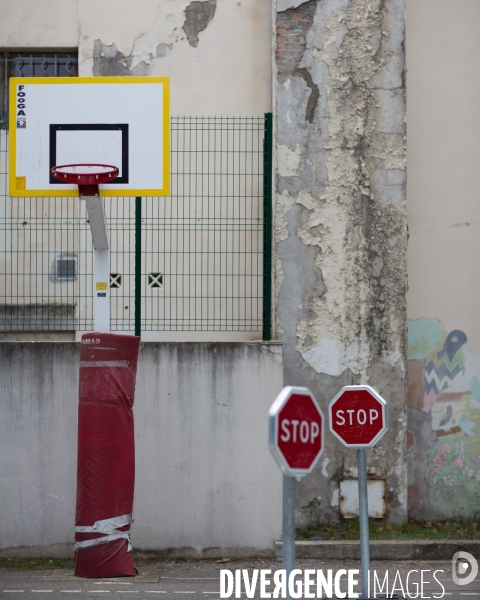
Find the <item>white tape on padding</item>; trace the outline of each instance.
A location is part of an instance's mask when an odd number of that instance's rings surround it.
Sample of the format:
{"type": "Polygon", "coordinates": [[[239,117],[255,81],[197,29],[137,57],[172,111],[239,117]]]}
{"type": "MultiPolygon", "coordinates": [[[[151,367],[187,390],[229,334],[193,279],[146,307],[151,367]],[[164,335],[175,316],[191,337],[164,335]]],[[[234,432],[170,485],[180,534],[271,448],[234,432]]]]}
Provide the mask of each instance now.
{"type": "Polygon", "coordinates": [[[102,537],[78,542],[75,542],[74,547],[75,550],[109,542],[119,539],[126,539],[128,542],[128,552],[132,551],[132,547],[130,541],[130,532],[121,532],[117,530],[123,526],[130,525],[133,521],[129,514],[120,516],[95,522],[93,526],[79,526],[75,527],[75,533],[91,533],[104,534],[102,537]]]}
{"type": "Polygon", "coordinates": [[[132,361],[124,360],[118,360],[114,361],[80,361],[80,368],[91,367],[98,367],[125,368],[129,367],[132,361]]]}

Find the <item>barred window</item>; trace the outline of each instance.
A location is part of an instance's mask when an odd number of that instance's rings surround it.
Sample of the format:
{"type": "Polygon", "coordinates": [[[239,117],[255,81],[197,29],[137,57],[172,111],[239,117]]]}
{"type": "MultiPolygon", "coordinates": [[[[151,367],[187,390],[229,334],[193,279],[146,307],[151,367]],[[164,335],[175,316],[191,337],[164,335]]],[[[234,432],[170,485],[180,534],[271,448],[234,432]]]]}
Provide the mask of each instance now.
{"type": "Polygon", "coordinates": [[[11,77],[74,77],[78,76],[78,60],[74,53],[33,52],[29,53],[9,52],[3,52],[0,56],[0,125],[8,125],[8,119],[9,81],[11,77]]]}

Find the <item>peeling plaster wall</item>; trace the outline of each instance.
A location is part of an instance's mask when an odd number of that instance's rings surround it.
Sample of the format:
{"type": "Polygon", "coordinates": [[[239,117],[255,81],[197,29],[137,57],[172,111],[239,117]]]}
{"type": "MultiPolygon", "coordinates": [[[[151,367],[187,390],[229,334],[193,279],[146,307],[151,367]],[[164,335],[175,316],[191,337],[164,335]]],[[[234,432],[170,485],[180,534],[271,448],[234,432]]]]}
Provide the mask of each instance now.
{"type": "MultiPolygon", "coordinates": [[[[369,474],[388,477],[388,519],[401,522],[406,516],[406,305],[406,204],[404,42],[404,0],[281,0],[277,11],[276,100],[277,136],[277,190],[275,239],[276,277],[276,332],[284,344],[284,384],[310,386],[326,412],[329,401],[344,384],[367,383],[379,391],[389,403],[389,432],[368,455],[369,474]]],[[[356,474],[356,456],[327,435],[325,453],[314,473],[299,484],[297,523],[304,523],[308,517],[303,507],[316,496],[321,499],[325,518],[338,515],[338,479],[356,474]]]]}
{"type": "Polygon", "coordinates": [[[79,49],[79,76],[171,76],[171,107],[173,115],[230,116],[257,116],[272,110],[272,0],[142,0],[141,4],[122,0],[45,0],[40,3],[32,0],[0,0],[0,48],[17,49],[79,49]]]}
{"type": "Polygon", "coordinates": [[[272,110],[271,69],[272,61],[272,39],[271,30],[272,6],[270,1],[246,0],[145,0],[141,5],[115,0],[78,0],[79,24],[79,74],[83,76],[100,75],[127,75],[171,76],[171,107],[173,115],[227,115],[234,116],[259,115],[272,110]]]}

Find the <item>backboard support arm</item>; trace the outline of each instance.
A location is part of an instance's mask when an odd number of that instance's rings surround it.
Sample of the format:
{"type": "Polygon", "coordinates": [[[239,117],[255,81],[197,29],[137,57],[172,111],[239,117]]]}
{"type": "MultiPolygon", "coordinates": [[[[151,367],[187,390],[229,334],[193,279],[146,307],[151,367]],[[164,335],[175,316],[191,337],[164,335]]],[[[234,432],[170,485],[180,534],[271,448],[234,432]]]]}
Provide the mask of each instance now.
{"type": "Polygon", "coordinates": [[[104,201],[99,192],[99,184],[111,182],[119,176],[119,168],[112,165],[89,163],[61,165],[51,168],[51,175],[63,183],[71,183],[78,185],[80,199],[85,199],[94,250],[94,328],[97,333],[110,333],[110,258],[108,232],[104,205],[104,201]]]}
{"type": "Polygon", "coordinates": [[[108,234],[104,206],[104,199],[97,195],[84,195],[81,189],[80,198],[85,200],[94,249],[94,330],[101,333],[108,333],[110,330],[110,288],[109,284],[110,272],[110,258],[108,234]]]}

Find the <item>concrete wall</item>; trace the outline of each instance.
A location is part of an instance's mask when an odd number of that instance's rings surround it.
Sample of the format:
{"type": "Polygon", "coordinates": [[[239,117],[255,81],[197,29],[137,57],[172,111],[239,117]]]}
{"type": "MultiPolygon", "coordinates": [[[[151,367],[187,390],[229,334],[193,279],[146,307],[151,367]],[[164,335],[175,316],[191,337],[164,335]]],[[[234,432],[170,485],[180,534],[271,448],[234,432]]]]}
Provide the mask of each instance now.
{"type": "Polygon", "coordinates": [[[480,112],[477,107],[480,90],[479,53],[480,3],[476,0],[408,0],[407,41],[408,89],[408,147],[409,167],[408,200],[409,244],[409,289],[407,298],[409,325],[409,398],[408,436],[409,452],[409,506],[413,515],[427,519],[447,516],[472,516],[478,512],[480,497],[480,340],[478,257],[480,253],[480,112]]]}
{"type": "Polygon", "coordinates": [[[99,4],[96,0],[78,0],[80,29],[79,41],[80,75],[169,75],[171,79],[172,101],[172,115],[260,115],[272,109],[271,92],[271,25],[272,1],[244,0],[235,3],[230,0],[203,0],[199,1],[179,0],[147,0],[141,3],[141,11],[135,3],[123,1],[119,10],[119,0],[107,0],[99,4]]]}
{"type": "MultiPolygon", "coordinates": [[[[134,411],[136,439],[136,482],[132,542],[137,551],[174,549],[174,553],[218,555],[228,550],[230,554],[273,553],[273,541],[281,535],[281,501],[282,477],[268,449],[268,409],[282,386],[281,345],[274,343],[164,344],[148,343],[141,346],[134,411]]],[[[76,475],[76,443],[79,343],[0,343],[0,515],[0,556],[31,554],[71,556],[74,530],[76,475]]]]}
{"type": "Polygon", "coordinates": [[[0,0],[0,49],[34,49],[79,48],[79,76],[125,76],[134,75],[171,76],[172,115],[218,115],[241,116],[259,115],[272,110],[272,34],[272,1],[244,0],[235,3],[230,0],[144,0],[140,4],[126,0],[47,0],[40,4],[34,0],[0,0]]]}
{"type": "Polygon", "coordinates": [[[13,2],[9,0],[0,0],[0,13],[2,17],[0,21],[0,48],[11,49],[73,49],[78,48],[78,35],[77,0],[42,0],[41,5],[35,0],[21,0],[13,2]]]}
{"type": "MultiPolygon", "coordinates": [[[[343,384],[370,383],[389,403],[389,432],[368,456],[370,475],[388,478],[388,512],[391,521],[400,521],[406,518],[406,324],[406,213],[404,15],[404,0],[283,0],[278,2],[276,62],[277,173],[276,226],[276,327],[278,338],[284,342],[284,382],[309,386],[325,408],[343,384]]],[[[356,474],[356,455],[328,437],[325,453],[315,472],[298,486],[298,522],[308,519],[301,507],[317,496],[321,499],[325,518],[338,516],[338,479],[356,474]]]]}

